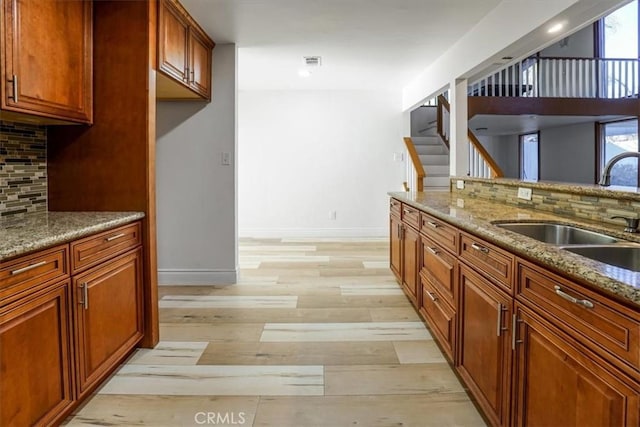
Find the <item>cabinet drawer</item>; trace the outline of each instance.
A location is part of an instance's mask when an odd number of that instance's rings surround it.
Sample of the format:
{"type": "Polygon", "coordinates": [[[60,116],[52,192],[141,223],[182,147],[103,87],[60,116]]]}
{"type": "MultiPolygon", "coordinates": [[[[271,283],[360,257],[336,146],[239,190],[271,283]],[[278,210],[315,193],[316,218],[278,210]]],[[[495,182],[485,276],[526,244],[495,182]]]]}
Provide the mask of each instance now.
{"type": "Polygon", "coordinates": [[[395,199],[390,199],[390,214],[395,215],[400,218],[401,216],[401,202],[395,199]]]}
{"type": "Polygon", "coordinates": [[[442,249],[439,245],[423,236],[422,241],[422,258],[421,273],[436,287],[439,292],[451,307],[455,307],[455,301],[457,269],[457,259],[452,255],[442,249]]]}
{"type": "Polygon", "coordinates": [[[404,223],[411,226],[417,230],[419,230],[420,224],[420,211],[417,209],[405,204],[402,204],[402,219],[404,223]]]}
{"type": "Polygon", "coordinates": [[[0,305],[3,305],[19,298],[33,287],[52,280],[59,280],[68,277],[69,273],[68,260],[68,245],[63,245],[47,250],[39,252],[6,262],[0,263],[0,305]]]}
{"type": "Polygon", "coordinates": [[[452,253],[457,254],[458,232],[456,228],[445,222],[439,220],[423,212],[421,216],[420,230],[422,234],[428,237],[441,245],[446,249],[451,251],[452,253]]]}
{"type": "Polygon", "coordinates": [[[72,273],[76,273],[87,268],[95,265],[109,258],[133,248],[141,243],[141,230],[140,221],[132,224],[121,227],[105,232],[71,243],[71,251],[72,255],[71,260],[72,273]]]}
{"type": "Polygon", "coordinates": [[[460,257],[466,261],[484,275],[496,280],[498,285],[509,294],[513,295],[513,274],[514,256],[482,240],[462,232],[460,243],[460,257]]]}
{"type": "Polygon", "coordinates": [[[555,320],[557,325],[566,330],[572,329],[579,332],[570,334],[594,350],[606,356],[608,352],[623,360],[637,371],[640,365],[640,319],[637,313],[579,285],[546,271],[540,271],[536,266],[523,262],[518,262],[517,299],[533,304],[536,311],[555,320]]]}
{"type": "Polygon", "coordinates": [[[455,326],[456,325],[455,312],[449,306],[440,299],[440,295],[436,292],[429,280],[425,280],[423,276],[421,279],[423,296],[422,297],[422,304],[420,308],[420,312],[426,319],[432,331],[436,336],[442,348],[452,362],[454,360],[455,326]]]}

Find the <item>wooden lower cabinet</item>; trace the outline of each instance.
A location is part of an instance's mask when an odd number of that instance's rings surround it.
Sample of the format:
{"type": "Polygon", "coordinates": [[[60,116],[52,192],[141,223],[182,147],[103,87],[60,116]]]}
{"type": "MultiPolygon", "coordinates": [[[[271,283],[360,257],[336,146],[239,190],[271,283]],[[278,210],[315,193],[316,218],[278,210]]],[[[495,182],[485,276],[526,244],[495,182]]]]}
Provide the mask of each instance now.
{"type": "Polygon", "coordinates": [[[398,216],[390,215],[390,267],[399,282],[402,280],[402,223],[398,216]]]}
{"type": "Polygon", "coordinates": [[[74,277],[75,303],[75,311],[77,358],[77,384],[78,394],[81,395],[101,379],[139,342],[143,335],[141,296],[142,261],[140,248],[74,277]]]}
{"type": "Polygon", "coordinates": [[[51,425],[66,410],[74,403],[74,395],[72,384],[72,357],[71,342],[70,289],[69,280],[65,280],[37,291],[13,304],[0,308],[0,426],[9,426],[51,425]]]}
{"type": "Polygon", "coordinates": [[[419,232],[408,226],[404,225],[402,229],[402,284],[406,291],[409,298],[412,302],[417,309],[419,306],[418,273],[418,268],[420,260],[420,237],[419,232]]]}
{"type": "Polygon", "coordinates": [[[517,324],[517,341],[514,362],[513,388],[514,392],[513,409],[513,424],[517,426],[640,426],[640,386],[616,371],[599,357],[583,348],[563,332],[540,318],[527,308],[516,302],[517,324]]]}
{"type": "Polygon", "coordinates": [[[429,325],[432,333],[436,336],[442,349],[451,361],[455,360],[456,315],[454,309],[450,307],[436,290],[434,285],[422,274],[420,275],[422,294],[421,305],[419,312],[425,319],[429,325]]]}
{"type": "Polygon", "coordinates": [[[459,298],[458,371],[479,403],[488,419],[496,426],[509,425],[511,352],[511,338],[509,321],[512,313],[512,298],[503,293],[496,285],[467,266],[460,262],[459,298]]]}

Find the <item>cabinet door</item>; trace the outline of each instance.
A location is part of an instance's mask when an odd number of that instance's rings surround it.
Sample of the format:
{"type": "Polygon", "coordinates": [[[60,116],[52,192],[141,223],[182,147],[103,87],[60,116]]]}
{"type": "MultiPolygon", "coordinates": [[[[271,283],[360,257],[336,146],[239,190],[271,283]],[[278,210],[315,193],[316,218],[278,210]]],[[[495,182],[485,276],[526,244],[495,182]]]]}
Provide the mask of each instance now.
{"type": "Polygon", "coordinates": [[[416,308],[419,308],[418,275],[418,268],[420,260],[419,255],[420,251],[419,242],[419,233],[411,227],[404,225],[402,229],[402,283],[409,297],[416,308]]]}
{"type": "Polygon", "coordinates": [[[494,425],[508,425],[511,353],[509,326],[512,300],[498,290],[497,286],[468,267],[460,263],[460,287],[458,315],[460,319],[459,340],[459,372],[476,398],[487,416],[494,425]]]}
{"type": "Polygon", "coordinates": [[[192,26],[189,32],[189,57],[190,87],[207,99],[211,99],[211,78],[212,56],[212,49],[208,46],[206,42],[192,26]]]}
{"type": "Polygon", "coordinates": [[[65,280],[5,307],[0,310],[0,426],[52,425],[58,416],[71,405],[73,397],[71,374],[70,320],[69,303],[70,299],[69,281],[65,280]]]}
{"type": "Polygon", "coordinates": [[[524,308],[518,308],[517,343],[514,364],[514,391],[517,397],[513,402],[514,424],[518,426],[638,426],[640,410],[640,385],[631,381],[598,357],[581,349],[580,344],[575,344],[565,335],[524,308]]]}
{"type": "Polygon", "coordinates": [[[3,0],[4,12],[4,30],[2,36],[3,78],[2,109],[23,113],[83,122],[92,122],[92,2],[77,0],[62,1],[50,0],[3,0]]]}
{"type": "Polygon", "coordinates": [[[174,5],[172,1],[166,0],[159,1],[159,17],[158,21],[159,29],[158,52],[158,67],[163,72],[186,85],[189,83],[188,67],[188,52],[189,30],[189,24],[186,18],[174,5]]]}
{"type": "Polygon", "coordinates": [[[400,283],[402,280],[402,266],[401,262],[402,246],[402,242],[401,238],[402,234],[402,224],[399,218],[392,215],[390,218],[390,268],[400,283]]]}
{"type": "Polygon", "coordinates": [[[77,362],[78,378],[78,392],[83,393],[111,370],[119,359],[138,343],[142,335],[141,284],[141,248],[96,267],[74,278],[75,297],[77,362]]]}

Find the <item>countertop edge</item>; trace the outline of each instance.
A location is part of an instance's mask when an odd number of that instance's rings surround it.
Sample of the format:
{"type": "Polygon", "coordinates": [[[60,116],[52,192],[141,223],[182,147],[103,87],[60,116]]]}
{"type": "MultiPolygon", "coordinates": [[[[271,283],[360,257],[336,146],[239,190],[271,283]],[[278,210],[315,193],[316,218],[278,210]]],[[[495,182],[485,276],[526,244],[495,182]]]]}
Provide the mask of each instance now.
{"type": "MultiPolygon", "coordinates": [[[[527,260],[538,264],[557,274],[584,285],[597,292],[603,293],[637,309],[640,304],[640,290],[634,286],[601,273],[597,268],[589,266],[592,263],[598,263],[548,244],[524,237],[516,233],[499,228],[485,220],[477,219],[472,222],[465,221],[408,198],[407,193],[401,192],[387,192],[388,195],[453,225],[463,231],[471,233],[490,242],[527,260]]],[[[570,219],[564,218],[565,222],[570,223],[570,219]]]]}
{"type": "MultiPolygon", "coordinates": [[[[80,226],[76,227],[72,227],[68,230],[55,235],[38,238],[27,242],[22,241],[6,250],[0,250],[0,262],[5,262],[17,257],[63,244],[94,234],[136,221],[145,217],[145,212],[113,212],[113,214],[119,216],[105,220],[100,220],[95,223],[80,226]]],[[[95,212],[99,214],[109,214],[112,212],[95,212]]],[[[80,214],[88,214],[85,212],[77,212],[80,214]]],[[[74,211],[67,214],[73,215],[74,211]]]]}

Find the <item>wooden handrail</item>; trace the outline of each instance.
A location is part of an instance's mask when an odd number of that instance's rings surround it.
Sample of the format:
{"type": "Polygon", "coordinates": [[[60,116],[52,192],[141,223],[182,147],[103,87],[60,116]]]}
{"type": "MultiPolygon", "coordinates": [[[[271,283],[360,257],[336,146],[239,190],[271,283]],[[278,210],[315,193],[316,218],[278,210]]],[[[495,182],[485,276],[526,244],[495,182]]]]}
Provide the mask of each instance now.
{"type": "Polygon", "coordinates": [[[474,147],[482,157],[485,162],[489,165],[492,174],[492,178],[497,178],[504,177],[504,173],[495,161],[486,150],[477,138],[469,128],[468,135],[469,141],[474,147]]]}
{"type": "Polygon", "coordinates": [[[416,150],[411,137],[404,137],[403,139],[416,172],[416,180],[417,178],[416,186],[416,190],[421,193],[424,189],[424,184],[423,182],[426,175],[422,163],[416,150]]]}
{"type": "Polygon", "coordinates": [[[443,108],[450,112],[450,105],[447,99],[442,95],[438,95],[437,100],[438,107],[437,108],[437,125],[436,129],[437,133],[448,148],[450,148],[449,141],[444,132],[443,125],[444,122],[442,108],[443,108]]]}

